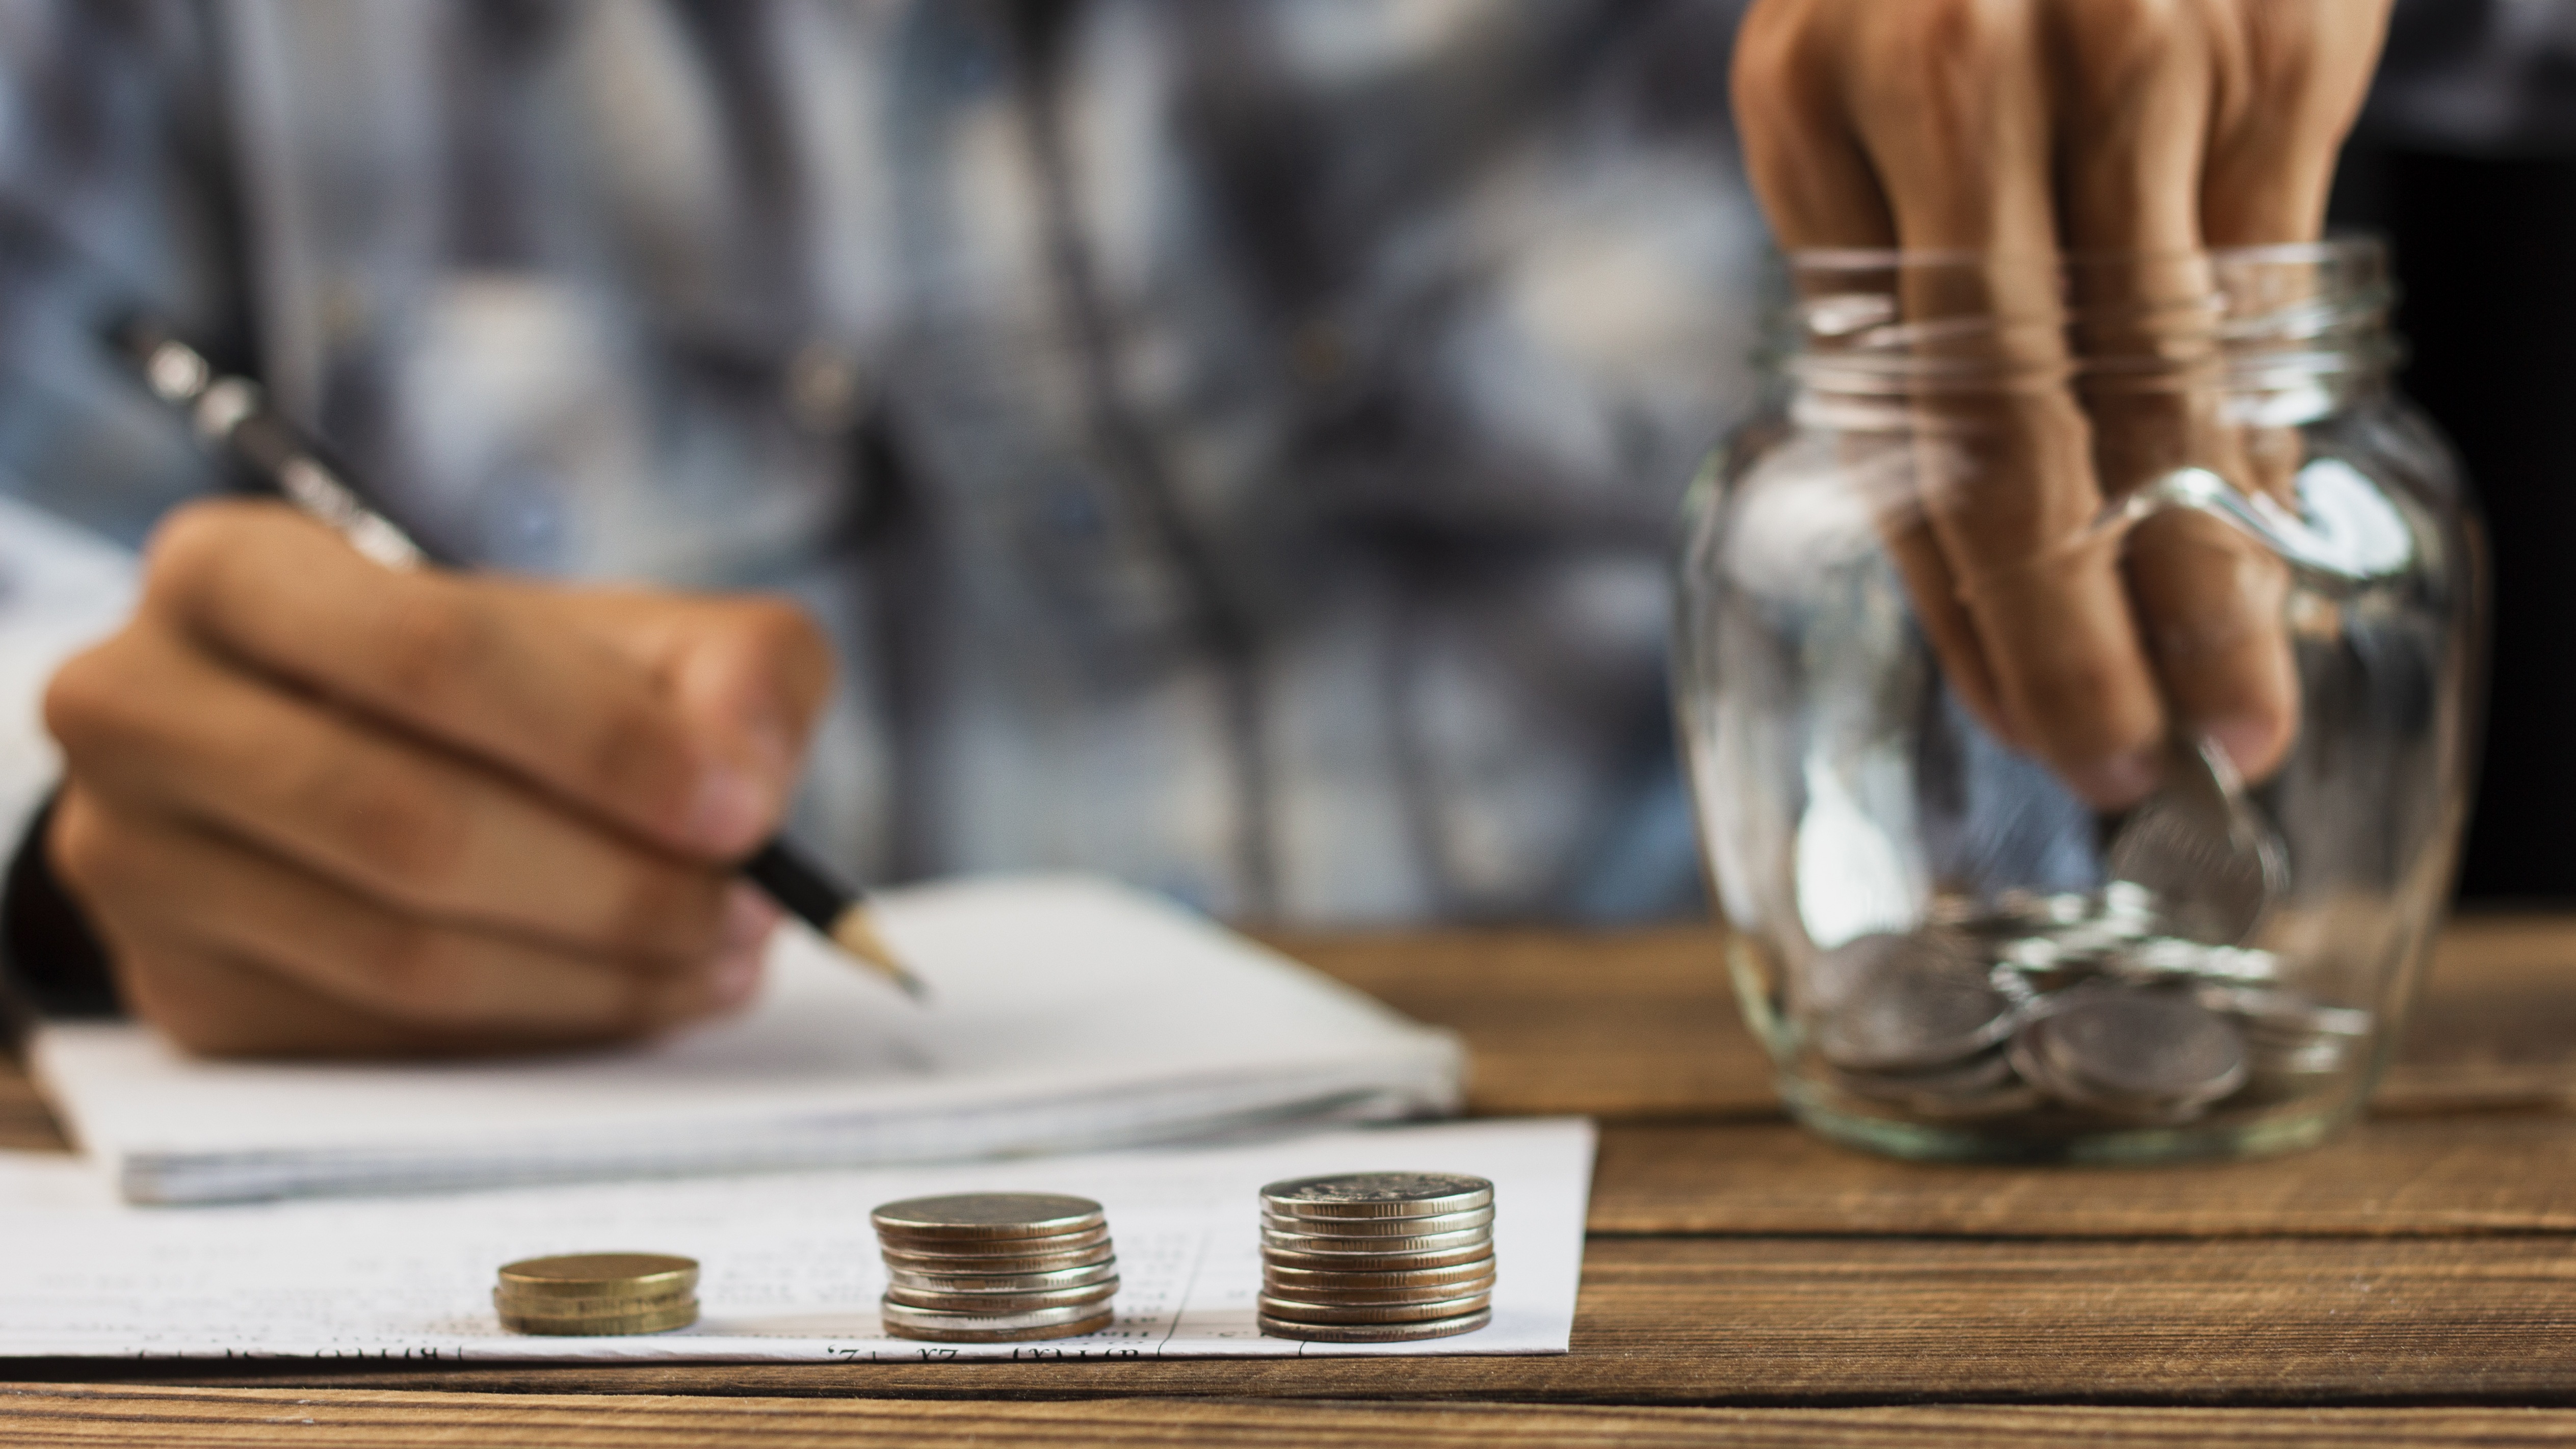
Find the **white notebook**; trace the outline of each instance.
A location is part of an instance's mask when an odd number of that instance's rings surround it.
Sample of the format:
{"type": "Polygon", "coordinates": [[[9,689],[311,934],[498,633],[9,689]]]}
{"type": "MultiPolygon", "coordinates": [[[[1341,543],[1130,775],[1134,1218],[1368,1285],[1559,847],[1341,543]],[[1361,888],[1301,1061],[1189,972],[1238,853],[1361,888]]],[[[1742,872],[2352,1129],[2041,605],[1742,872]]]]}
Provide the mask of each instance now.
{"type": "Polygon", "coordinates": [[[194,1060],[131,1023],[55,1023],[39,1029],[29,1051],[36,1078],[77,1143],[132,1201],[174,1203],[998,1157],[1216,1137],[1250,1130],[1449,1114],[1459,1105],[1463,1057],[1456,1040],[1158,898],[1086,877],[967,879],[876,896],[882,934],[931,986],[932,1004],[919,1008],[800,928],[781,931],[762,995],[744,1015],[643,1047],[541,1058],[430,1064],[248,1063],[194,1060]]]}

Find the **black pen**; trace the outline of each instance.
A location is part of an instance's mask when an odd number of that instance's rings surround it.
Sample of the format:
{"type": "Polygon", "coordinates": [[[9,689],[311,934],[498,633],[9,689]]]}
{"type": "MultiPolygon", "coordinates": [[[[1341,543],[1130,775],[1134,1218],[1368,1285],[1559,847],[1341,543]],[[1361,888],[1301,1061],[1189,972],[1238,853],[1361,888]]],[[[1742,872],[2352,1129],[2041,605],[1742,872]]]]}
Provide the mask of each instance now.
{"type": "MultiPolygon", "coordinates": [[[[320,445],[266,403],[264,392],[250,379],[217,373],[203,354],[149,316],[135,315],[113,328],[112,340],[157,398],[188,413],[200,437],[237,463],[254,483],[336,531],[362,554],[385,566],[400,569],[446,564],[375,508],[320,445]]],[[[927,987],[891,953],[872,922],[864,894],[840,884],[782,837],[773,837],[738,869],[786,909],[818,930],[853,958],[884,975],[916,1000],[927,1000],[927,987]]]]}

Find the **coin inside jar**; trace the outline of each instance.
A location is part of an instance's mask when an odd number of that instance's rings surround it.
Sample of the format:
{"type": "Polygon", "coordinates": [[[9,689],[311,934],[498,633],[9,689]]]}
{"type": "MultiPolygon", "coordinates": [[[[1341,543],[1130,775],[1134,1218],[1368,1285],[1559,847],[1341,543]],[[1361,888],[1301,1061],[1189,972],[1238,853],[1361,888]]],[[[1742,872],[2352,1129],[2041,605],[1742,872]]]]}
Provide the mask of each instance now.
{"type": "Polygon", "coordinates": [[[2247,800],[2233,766],[2214,745],[2175,738],[2166,751],[2164,776],[2156,793],[2134,810],[2107,846],[2103,859],[2112,876],[2154,892],[2185,937],[2218,944],[2236,944],[2251,936],[2270,907],[2287,889],[2286,848],[2247,800]]]}
{"type": "Polygon", "coordinates": [[[1957,1062],[2007,1038],[2018,1016],[2012,1001],[1994,987],[1983,967],[1943,941],[1927,941],[1908,951],[1878,947],[1844,965],[1815,1034],[1817,1049],[1836,1066],[1864,1071],[1919,1070],[1957,1062]]]}
{"type": "Polygon", "coordinates": [[[2098,994],[2068,1003],[2032,1024],[2031,1036],[2044,1071],[2068,1094],[2098,1106],[2161,1117],[2190,1112],[2234,1091],[2246,1078],[2248,1066],[2244,1037],[2228,1022],[2187,996],[2169,992],[2123,992],[2098,994]]]}

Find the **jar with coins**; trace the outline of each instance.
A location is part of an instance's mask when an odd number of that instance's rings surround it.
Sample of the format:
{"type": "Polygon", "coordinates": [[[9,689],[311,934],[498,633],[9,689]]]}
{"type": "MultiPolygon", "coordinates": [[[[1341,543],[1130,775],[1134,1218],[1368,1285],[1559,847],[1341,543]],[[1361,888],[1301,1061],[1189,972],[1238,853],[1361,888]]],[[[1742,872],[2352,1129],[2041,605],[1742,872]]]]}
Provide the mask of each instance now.
{"type": "Polygon", "coordinates": [[[1954,254],[1839,252],[1792,256],[1774,405],[1715,454],[1685,508],[1675,666],[1678,725],[1734,984],[1792,1114],[1829,1137],[1904,1156],[2139,1161],[2273,1151],[2315,1143],[2358,1112],[2391,1050],[2448,895],[2471,763],[2484,592],[2474,510],[2449,450],[2392,390],[2387,262],[2372,240],[2155,256],[2094,254],[2041,261],[1954,254]]]}

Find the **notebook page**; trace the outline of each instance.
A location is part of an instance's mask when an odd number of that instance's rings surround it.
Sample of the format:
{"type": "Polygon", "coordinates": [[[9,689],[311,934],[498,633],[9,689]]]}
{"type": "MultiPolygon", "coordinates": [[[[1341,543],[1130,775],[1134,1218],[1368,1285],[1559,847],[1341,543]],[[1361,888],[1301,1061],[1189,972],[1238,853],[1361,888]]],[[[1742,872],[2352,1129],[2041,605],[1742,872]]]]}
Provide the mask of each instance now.
{"type": "Polygon", "coordinates": [[[508,1149],[541,1159],[547,1142],[631,1141],[684,1158],[769,1126],[864,1113],[883,1118],[1006,1108],[1039,1113],[1058,1136],[1114,1128],[1122,1102],[1152,1088],[1188,1087],[1220,1100],[1227,1085],[1353,1075],[1399,1083],[1412,1098],[1395,1109],[1412,1115],[1455,1107],[1456,1044],[1277,954],[1140,892],[1076,876],[963,881],[886,894],[877,905],[884,934],[930,984],[935,1002],[921,1009],[802,930],[781,932],[763,994],[745,1015],[642,1047],[532,1059],[427,1064],[223,1063],[189,1059],[132,1024],[66,1023],[45,1027],[30,1051],[37,1076],[84,1150],[111,1162],[142,1154],[277,1153],[314,1148],[471,1155],[508,1149]]]}
{"type": "Polygon", "coordinates": [[[0,1356],[358,1356],[437,1360],[890,1361],[1389,1353],[1563,1353],[1573,1318],[1593,1149],[1591,1124],[1576,1118],[1471,1122],[1334,1132],[1241,1147],[1159,1150],[1007,1163],[491,1191],[426,1198],[283,1202],[180,1210],[88,1202],[44,1172],[0,1176],[0,1356]],[[1471,1171],[1496,1182],[1494,1323],[1458,1338],[1382,1345],[1305,1344],[1258,1335],[1258,1187],[1281,1177],[1364,1170],[1471,1171]],[[1071,1191],[1103,1202],[1122,1271],[1113,1327],[1081,1338],[1022,1344],[930,1345],[882,1336],[875,1308],[885,1280],[866,1213],[878,1203],[919,1194],[973,1190],[1071,1191]],[[687,1331],[625,1338],[536,1338],[501,1331],[488,1297],[499,1264],[531,1255],[604,1250],[679,1252],[700,1260],[702,1320],[687,1331]]]}

